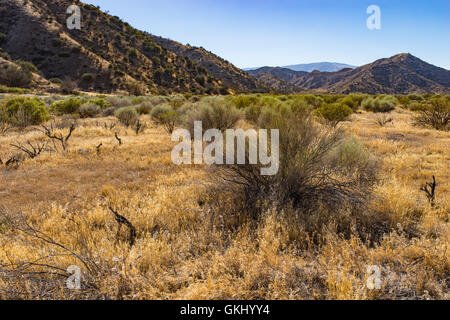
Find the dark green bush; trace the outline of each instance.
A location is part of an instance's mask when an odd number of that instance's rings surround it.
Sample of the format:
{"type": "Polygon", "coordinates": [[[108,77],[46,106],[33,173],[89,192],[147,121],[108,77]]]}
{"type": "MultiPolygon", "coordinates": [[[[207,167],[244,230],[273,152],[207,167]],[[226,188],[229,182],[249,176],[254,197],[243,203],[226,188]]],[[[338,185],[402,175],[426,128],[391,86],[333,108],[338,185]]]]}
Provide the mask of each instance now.
{"type": "Polygon", "coordinates": [[[2,109],[1,113],[3,113],[6,118],[8,122],[16,126],[23,127],[30,125],[34,125],[39,124],[46,121],[50,119],[50,117],[45,107],[45,103],[41,99],[35,98],[23,97],[18,98],[14,98],[7,101],[5,105],[1,107],[2,109]]]}
{"type": "Polygon", "coordinates": [[[67,100],[57,101],[50,105],[50,112],[53,114],[58,115],[71,114],[78,113],[79,109],[83,102],[79,99],[72,98],[67,100]]]}
{"type": "Polygon", "coordinates": [[[326,120],[329,124],[335,125],[340,122],[346,120],[353,112],[353,110],[345,104],[337,103],[331,104],[323,104],[320,108],[316,109],[315,114],[321,118],[326,120]]]}
{"type": "Polygon", "coordinates": [[[382,95],[374,97],[369,97],[363,100],[362,105],[363,108],[368,111],[375,112],[389,112],[395,109],[396,105],[398,102],[396,98],[390,95],[382,95]]]}

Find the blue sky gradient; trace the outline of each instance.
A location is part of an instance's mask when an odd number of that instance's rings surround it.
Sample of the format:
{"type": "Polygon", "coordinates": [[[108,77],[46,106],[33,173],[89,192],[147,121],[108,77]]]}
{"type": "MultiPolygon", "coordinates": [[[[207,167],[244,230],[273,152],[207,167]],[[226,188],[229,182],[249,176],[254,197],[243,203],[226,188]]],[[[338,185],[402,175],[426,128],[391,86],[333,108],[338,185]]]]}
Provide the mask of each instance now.
{"type": "Polygon", "coordinates": [[[278,66],[325,61],[346,63],[353,65],[361,65],[400,53],[408,52],[430,63],[450,70],[450,0],[444,0],[307,0],[118,0],[87,0],[84,2],[100,6],[102,10],[118,16],[136,28],[186,44],[201,46],[240,67],[278,66]],[[370,5],[378,5],[381,9],[381,30],[367,30],[366,23],[369,16],[366,11],[370,5]]]}

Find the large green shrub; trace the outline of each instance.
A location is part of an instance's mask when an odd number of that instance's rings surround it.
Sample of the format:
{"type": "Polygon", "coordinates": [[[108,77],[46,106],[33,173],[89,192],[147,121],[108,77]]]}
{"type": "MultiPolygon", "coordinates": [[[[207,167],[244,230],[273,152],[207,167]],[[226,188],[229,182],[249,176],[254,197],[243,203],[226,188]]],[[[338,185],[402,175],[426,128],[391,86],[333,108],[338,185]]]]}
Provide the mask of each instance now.
{"type": "Polygon", "coordinates": [[[63,100],[54,102],[50,107],[50,112],[53,114],[58,115],[71,114],[78,113],[79,109],[83,102],[79,99],[71,98],[72,99],[63,100]]]}
{"type": "Polygon", "coordinates": [[[326,120],[329,124],[335,125],[340,122],[345,120],[354,112],[351,108],[344,104],[340,103],[334,103],[332,104],[323,104],[320,108],[316,109],[315,114],[321,118],[326,120]]]}
{"type": "Polygon", "coordinates": [[[393,96],[389,95],[379,95],[381,96],[373,97],[369,97],[363,100],[362,105],[363,108],[368,111],[375,112],[389,112],[395,109],[397,103],[398,103],[397,99],[393,96]]]}
{"type": "Polygon", "coordinates": [[[23,97],[18,98],[14,98],[7,101],[5,105],[1,107],[2,111],[6,117],[7,121],[12,124],[20,127],[24,127],[30,125],[34,125],[39,124],[46,121],[50,119],[49,113],[45,107],[45,103],[41,99],[35,98],[23,97]]]}

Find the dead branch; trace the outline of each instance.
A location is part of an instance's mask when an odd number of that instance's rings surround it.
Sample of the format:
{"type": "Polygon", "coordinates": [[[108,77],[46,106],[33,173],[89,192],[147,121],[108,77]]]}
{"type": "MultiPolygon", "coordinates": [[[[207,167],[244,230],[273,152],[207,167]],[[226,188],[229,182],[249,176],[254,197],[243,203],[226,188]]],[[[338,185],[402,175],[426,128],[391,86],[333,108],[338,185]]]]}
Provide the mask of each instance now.
{"type": "Polygon", "coordinates": [[[103,143],[100,143],[100,144],[96,146],[96,150],[97,154],[99,154],[101,150],[100,150],[103,145],[103,143]]]}
{"type": "Polygon", "coordinates": [[[135,131],[136,135],[138,135],[144,131],[146,127],[145,123],[142,123],[139,119],[136,123],[135,131]]]}
{"type": "Polygon", "coordinates": [[[119,144],[120,145],[122,145],[122,140],[119,136],[118,138],[118,134],[119,133],[115,132],[115,137],[119,144]]]}
{"type": "Polygon", "coordinates": [[[75,129],[75,125],[73,122],[71,125],[68,133],[65,137],[61,134],[60,133],[58,134],[54,133],[54,127],[53,123],[48,127],[42,124],[42,128],[41,132],[43,132],[46,136],[54,141],[59,141],[61,145],[63,150],[66,151],[67,145],[67,143],[75,129]]]}
{"type": "Polygon", "coordinates": [[[9,144],[13,147],[25,153],[32,159],[36,158],[38,156],[47,148],[48,144],[47,142],[43,143],[37,142],[34,144],[29,141],[25,144],[9,144]]]}
{"type": "Polygon", "coordinates": [[[426,182],[426,184],[421,187],[420,190],[426,193],[426,195],[432,207],[433,206],[435,205],[435,197],[436,181],[435,176],[433,176],[433,182],[426,182]]]}
{"type": "Polygon", "coordinates": [[[129,237],[128,239],[130,247],[134,245],[135,240],[136,236],[136,230],[134,226],[124,217],[118,214],[118,212],[114,210],[110,205],[109,207],[110,211],[115,215],[115,219],[119,226],[118,231],[116,236],[118,239],[122,225],[126,225],[129,229],[129,237]]]}

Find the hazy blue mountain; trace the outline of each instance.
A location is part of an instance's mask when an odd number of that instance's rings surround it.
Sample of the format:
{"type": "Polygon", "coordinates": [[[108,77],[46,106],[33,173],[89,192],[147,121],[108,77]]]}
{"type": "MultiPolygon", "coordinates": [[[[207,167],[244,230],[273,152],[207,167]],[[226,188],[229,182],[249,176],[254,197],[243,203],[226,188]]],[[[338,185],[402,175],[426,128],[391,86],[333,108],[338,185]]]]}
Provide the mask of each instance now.
{"type": "MultiPolygon", "coordinates": [[[[336,72],[346,68],[356,69],[356,66],[341,63],[329,62],[320,62],[318,63],[300,64],[287,66],[283,66],[282,68],[289,69],[294,71],[298,71],[311,72],[316,70],[322,72],[336,72]]],[[[243,70],[247,71],[251,71],[259,69],[260,68],[248,68],[243,70]]]]}

